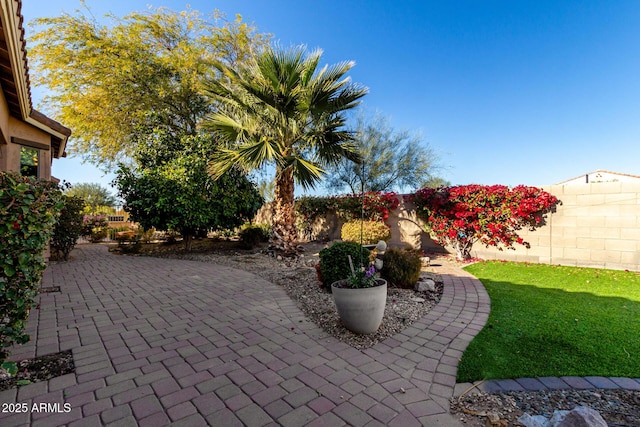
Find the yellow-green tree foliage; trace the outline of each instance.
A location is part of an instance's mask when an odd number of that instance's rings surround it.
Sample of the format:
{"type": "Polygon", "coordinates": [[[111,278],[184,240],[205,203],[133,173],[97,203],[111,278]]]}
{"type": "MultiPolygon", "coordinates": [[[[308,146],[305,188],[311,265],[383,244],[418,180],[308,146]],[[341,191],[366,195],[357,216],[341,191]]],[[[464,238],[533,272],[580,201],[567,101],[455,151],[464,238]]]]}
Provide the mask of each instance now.
{"type": "Polygon", "coordinates": [[[42,103],[47,106],[47,112],[73,130],[72,151],[96,163],[110,163],[129,155],[136,143],[135,135],[161,123],[166,132],[179,135],[194,134],[201,118],[211,108],[201,93],[201,82],[214,76],[213,60],[234,66],[245,61],[254,50],[258,50],[268,42],[270,36],[257,33],[255,27],[244,22],[239,14],[230,22],[217,10],[208,17],[194,10],[175,12],[164,8],[152,9],[145,13],[134,12],[122,18],[106,15],[104,22],[98,22],[85,6],[86,10],[51,18],[41,18],[34,21],[37,31],[31,39],[29,54],[32,61],[32,77],[36,85],[47,87],[51,93],[42,103]]]}

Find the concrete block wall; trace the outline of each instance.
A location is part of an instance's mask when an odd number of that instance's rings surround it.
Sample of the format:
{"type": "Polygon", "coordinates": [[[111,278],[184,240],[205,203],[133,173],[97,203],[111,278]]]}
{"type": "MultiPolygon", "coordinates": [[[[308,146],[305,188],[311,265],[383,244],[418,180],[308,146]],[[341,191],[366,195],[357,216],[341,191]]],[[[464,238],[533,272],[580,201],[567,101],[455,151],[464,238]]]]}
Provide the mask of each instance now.
{"type": "Polygon", "coordinates": [[[610,182],[578,185],[556,185],[541,187],[546,191],[558,197],[562,202],[555,213],[550,215],[545,226],[532,232],[524,230],[519,234],[532,245],[530,249],[517,245],[515,250],[499,250],[475,244],[472,255],[484,259],[501,259],[567,265],[640,271],[640,182],[610,182]]]}
{"type": "MultiPolygon", "coordinates": [[[[548,216],[546,225],[534,231],[522,230],[519,235],[532,246],[528,249],[518,244],[515,250],[505,249],[501,251],[478,244],[474,245],[472,256],[484,259],[499,259],[543,263],[640,271],[640,182],[610,182],[576,185],[556,185],[540,187],[562,200],[556,212],[548,216]]],[[[399,195],[400,205],[392,212],[387,222],[391,229],[390,245],[420,248],[426,251],[447,251],[435,243],[423,229],[424,223],[416,217],[414,206],[399,195]]],[[[310,233],[300,235],[301,240],[308,238],[323,240],[340,239],[341,221],[333,213],[326,218],[317,219],[310,233]]],[[[254,221],[270,223],[271,208],[267,205],[259,212],[254,221]]]]}

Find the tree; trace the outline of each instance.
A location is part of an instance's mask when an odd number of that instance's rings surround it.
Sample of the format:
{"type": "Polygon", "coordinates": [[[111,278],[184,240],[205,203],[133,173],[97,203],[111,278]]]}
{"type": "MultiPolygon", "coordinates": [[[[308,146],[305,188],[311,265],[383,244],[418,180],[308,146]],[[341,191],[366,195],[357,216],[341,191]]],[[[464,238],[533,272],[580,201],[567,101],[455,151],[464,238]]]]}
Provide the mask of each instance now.
{"type": "Polygon", "coordinates": [[[272,243],[287,255],[295,254],[297,245],[297,233],[295,228],[294,181],[306,188],[314,188],[325,172],[324,168],[344,158],[359,160],[354,151],[352,134],[345,129],[345,112],[358,104],[360,98],[367,94],[367,89],[350,81],[345,75],[354,66],[353,61],[318,68],[322,53],[320,49],[308,54],[303,46],[286,49],[268,48],[245,66],[234,68],[217,62],[217,67],[226,78],[208,81],[207,92],[212,101],[220,105],[219,110],[209,116],[205,124],[225,144],[212,159],[211,171],[218,179],[237,164],[249,171],[267,164],[275,164],[274,210],[272,243]]]}
{"type": "Polygon", "coordinates": [[[355,138],[358,152],[362,158],[364,166],[344,159],[329,171],[326,187],[338,193],[346,190],[353,194],[369,191],[399,191],[408,190],[413,191],[424,186],[435,178],[434,173],[440,169],[438,156],[432,148],[423,142],[418,134],[412,134],[407,131],[397,131],[391,127],[389,119],[379,114],[371,119],[367,119],[362,113],[357,116],[355,138]]]}
{"type": "Polygon", "coordinates": [[[96,214],[101,207],[106,207],[113,208],[116,204],[116,199],[108,190],[97,183],[80,183],[74,185],[65,192],[66,195],[73,196],[83,199],[87,208],[88,208],[90,214],[96,214]]]}
{"type": "Polygon", "coordinates": [[[475,185],[420,189],[411,197],[419,217],[425,221],[427,230],[434,235],[441,244],[448,244],[455,248],[458,260],[469,259],[473,244],[479,241],[487,246],[495,246],[502,251],[502,246],[511,249],[515,243],[530,247],[517,233],[524,227],[533,230],[545,224],[547,214],[555,211],[555,207],[560,201],[554,196],[536,187],[520,186],[512,188],[500,185],[489,186],[475,185]]]}
{"type": "Polygon", "coordinates": [[[147,229],[154,227],[160,230],[173,230],[182,234],[187,252],[191,250],[192,239],[199,231],[213,229],[233,229],[253,217],[263,202],[256,188],[241,171],[234,169],[217,181],[210,177],[207,170],[207,160],[212,142],[202,135],[182,137],[182,150],[173,152],[169,159],[163,160],[166,155],[162,141],[154,141],[158,144],[141,147],[136,157],[139,166],[134,169],[121,164],[115,182],[119,189],[119,196],[125,200],[125,210],[129,212],[131,219],[147,229]],[[152,151],[159,149],[157,158],[153,159],[152,151]]]}
{"type": "Polygon", "coordinates": [[[139,128],[160,122],[166,131],[178,136],[195,134],[200,120],[211,108],[201,93],[202,80],[214,78],[215,70],[212,63],[215,59],[233,67],[246,61],[251,52],[267,42],[268,36],[257,33],[255,28],[243,22],[239,14],[233,22],[226,21],[223,15],[216,11],[212,17],[204,17],[197,11],[189,10],[178,13],[159,7],[146,13],[132,13],[121,19],[109,14],[110,23],[101,24],[92,17],[89,10],[62,15],[58,17],[37,19],[34,23],[39,29],[31,39],[30,53],[31,65],[35,72],[31,74],[36,84],[48,88],[51,94],[42,103],[52,108],[51,114],[74,130],[73,150],[95,163],[109,164],[132,155],[136,144],[135,135],[139,128]]]}

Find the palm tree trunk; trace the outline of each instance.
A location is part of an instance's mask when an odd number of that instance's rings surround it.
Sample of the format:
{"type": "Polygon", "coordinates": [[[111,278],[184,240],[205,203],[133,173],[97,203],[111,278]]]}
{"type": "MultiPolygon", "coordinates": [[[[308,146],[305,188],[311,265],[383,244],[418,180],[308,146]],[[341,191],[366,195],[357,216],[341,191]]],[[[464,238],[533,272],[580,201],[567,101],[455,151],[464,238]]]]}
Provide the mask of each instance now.
{"type": "Polygon", "coordinates": [[[279,250],[283,251],[284,255],[294,255],[297,251],[297,231],[295,226],[294,183],[293,172],[291,168],[283,170],[278,170],[276,176],[274,194],[274,213],[273,224],[272,245],[279,250]]]}

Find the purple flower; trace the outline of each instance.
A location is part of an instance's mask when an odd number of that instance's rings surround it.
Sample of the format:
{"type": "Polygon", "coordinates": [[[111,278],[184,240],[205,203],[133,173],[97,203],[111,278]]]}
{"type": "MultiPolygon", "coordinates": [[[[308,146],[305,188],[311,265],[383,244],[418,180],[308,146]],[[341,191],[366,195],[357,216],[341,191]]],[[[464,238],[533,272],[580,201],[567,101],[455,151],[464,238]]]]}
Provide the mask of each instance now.
{"type": "Polygon", "coordinates": [[[375,268],[373,265],[366,270],[366,277],[369,278],[373,277],[376,272],[375,268]]]}

